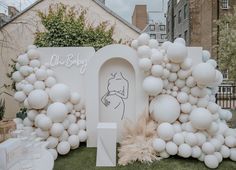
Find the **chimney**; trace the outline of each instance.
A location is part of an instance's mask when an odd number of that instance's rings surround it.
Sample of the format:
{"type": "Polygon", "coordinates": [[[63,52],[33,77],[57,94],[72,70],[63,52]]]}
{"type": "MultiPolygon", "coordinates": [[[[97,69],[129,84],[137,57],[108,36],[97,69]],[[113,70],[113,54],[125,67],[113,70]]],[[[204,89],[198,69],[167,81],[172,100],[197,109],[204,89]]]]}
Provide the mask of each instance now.
{"type": "Polygon", "coordinates": [[[19,12],[16,8],[17,7],[12,6],[8,6],[8,16],[11,18],[17,15],[19,12]]]}

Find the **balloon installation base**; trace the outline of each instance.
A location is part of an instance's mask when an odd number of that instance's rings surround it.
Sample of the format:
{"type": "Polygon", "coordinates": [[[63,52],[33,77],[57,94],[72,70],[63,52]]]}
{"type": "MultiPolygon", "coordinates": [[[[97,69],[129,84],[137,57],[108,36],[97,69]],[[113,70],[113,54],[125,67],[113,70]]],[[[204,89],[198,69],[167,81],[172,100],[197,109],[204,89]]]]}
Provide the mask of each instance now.
{"type": "Polygon", "coordinates": [[[4,119],[0,121],[0,143],[6,140],[11,137],[11,132],[15,130],[16,128],[16,124],[12,121],[14,120],[8,119],[4,119]]]}

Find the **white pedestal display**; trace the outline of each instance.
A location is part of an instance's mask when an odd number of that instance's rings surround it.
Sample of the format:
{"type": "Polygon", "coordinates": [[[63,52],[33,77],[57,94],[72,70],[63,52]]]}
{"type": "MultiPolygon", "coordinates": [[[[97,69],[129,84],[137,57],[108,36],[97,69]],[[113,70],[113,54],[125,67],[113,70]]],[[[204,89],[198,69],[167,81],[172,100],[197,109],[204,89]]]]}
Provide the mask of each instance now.
{"type": "Polygon", "coordinates": [[[97,127],[97,134],[98,138],[97,139],[97,153],[96,166],[107,166],[111,167],[112,166],[116,166],[116,150],[117,132],[117,127],[116,123],[99,123],[97,127]]]}

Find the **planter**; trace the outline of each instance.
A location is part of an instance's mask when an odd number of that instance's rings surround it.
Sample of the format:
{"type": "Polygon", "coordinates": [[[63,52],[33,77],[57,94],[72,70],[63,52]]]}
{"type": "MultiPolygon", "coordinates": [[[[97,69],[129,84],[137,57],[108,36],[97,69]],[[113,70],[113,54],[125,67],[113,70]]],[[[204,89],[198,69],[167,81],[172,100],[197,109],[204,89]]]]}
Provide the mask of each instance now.
{"type": "Polygon", "coordinates": [[[12,121],[14,120],[5,119],[1,121],[0,122],[0,142],[2,142],[11,137],[11,132],[15,130],[16,128],[16,124],[12,121]]]}

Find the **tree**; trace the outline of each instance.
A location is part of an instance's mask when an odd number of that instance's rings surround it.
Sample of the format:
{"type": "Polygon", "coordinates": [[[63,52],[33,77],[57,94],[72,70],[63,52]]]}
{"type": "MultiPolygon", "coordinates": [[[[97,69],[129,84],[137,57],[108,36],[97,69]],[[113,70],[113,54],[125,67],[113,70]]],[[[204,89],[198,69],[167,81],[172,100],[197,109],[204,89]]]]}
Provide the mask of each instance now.
{"type": "Polygon", "coordinates": [[[62,4],[57,4],[56,7],[50,6],[47,14],[42,12],[38,12],[39,17],[41,18],[41,21],[46,30],[45,32],[37,32],[34,44],[40,47],[62,47],[77,46],[81,47],[86,46],[93,46],[96,50],[114,42],[112,37],[113,33],[113,27],[108,27],[107,23],[105,22],[100,23],[98,26],[94,27],[93,25],[86,22],[86,9],[80,9],[78,13],[75,8],[66,6],[62,4]]]}
{"type": "Polygon", "coordinates": [[[236,78],[236,8],[235,6],[233,13],[230,13],[226,15],[220,20],[217,21],[217,23],[219,27],[219,35],[218,54],[219,67],[222,71],[227,70],[228,70],[230,80],[235,80],[236,78]]]}

